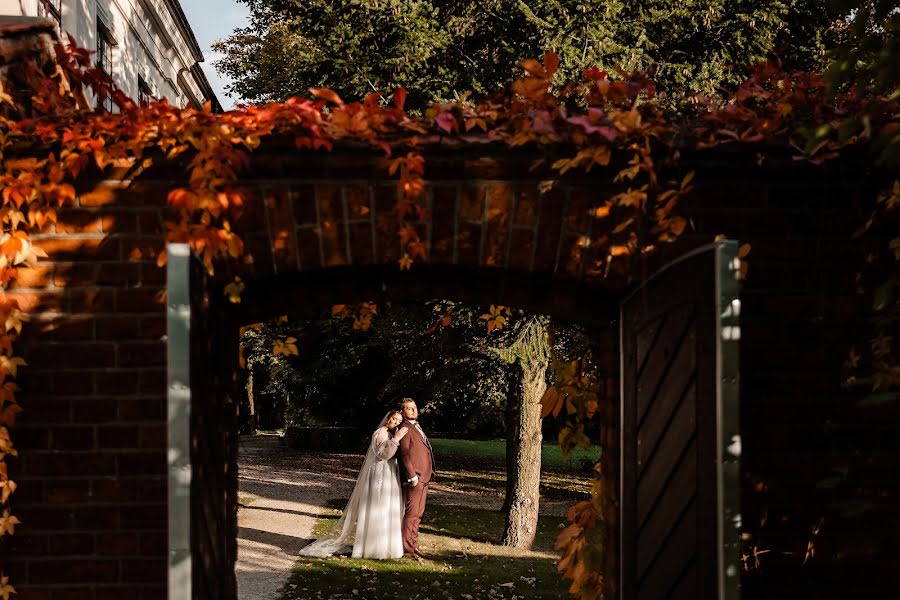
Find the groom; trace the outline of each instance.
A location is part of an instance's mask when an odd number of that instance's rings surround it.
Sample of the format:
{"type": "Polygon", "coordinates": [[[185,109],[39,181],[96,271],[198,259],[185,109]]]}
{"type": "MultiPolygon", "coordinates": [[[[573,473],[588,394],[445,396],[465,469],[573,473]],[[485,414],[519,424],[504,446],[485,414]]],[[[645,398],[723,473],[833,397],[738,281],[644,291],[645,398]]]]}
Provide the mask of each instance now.
{"type": "Polygon", "coordinates": [[[418,535],[419,525],[424,512],[428,486],[433,474],[433,454],[431,446],[421,427],[417,422],[418,411],[415,401],[410,398],[403,398],[400,404],[400,410],[404,420],[400,427],[408,428],[408,433],[400,442],[399,447],[401,480],[403,484],[403,495],[405,510],[402,522],[402,538],[405,556],[411,558],[431,558],[418,548],[418,535]]]}

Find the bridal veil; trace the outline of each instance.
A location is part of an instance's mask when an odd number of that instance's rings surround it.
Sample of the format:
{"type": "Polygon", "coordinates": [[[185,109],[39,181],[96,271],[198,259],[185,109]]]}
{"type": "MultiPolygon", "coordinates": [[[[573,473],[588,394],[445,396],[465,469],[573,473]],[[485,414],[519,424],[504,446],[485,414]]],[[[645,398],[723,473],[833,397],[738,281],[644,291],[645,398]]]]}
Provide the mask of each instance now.
{"type": "Polygon", "coordinates": [[[300,551],[302,556],[323,557],[351,552],[353,557],[382,559],[402,557],[403,553],[401,530],[403,507],[398,468],[395,456],[398,445],[384,427],[391,413],[387,413],[373,434],[358,478],[350,498],[335,527],[329,532],[300,551]]]}

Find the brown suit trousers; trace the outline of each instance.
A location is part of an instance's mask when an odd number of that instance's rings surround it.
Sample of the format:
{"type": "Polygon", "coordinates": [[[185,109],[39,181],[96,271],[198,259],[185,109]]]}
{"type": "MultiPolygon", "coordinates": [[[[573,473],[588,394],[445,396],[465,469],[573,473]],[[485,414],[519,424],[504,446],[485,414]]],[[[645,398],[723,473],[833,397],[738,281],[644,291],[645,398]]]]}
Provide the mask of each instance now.
{"type": "Polygon", "coordinates": [[[408,421],[404,421],[400,427],[408,427],[408,433],[400,442],[398,450],[405,511],[402,522],[402,534],[404,553],[413,554],[418,550],[418,530],[425,508],[428,486],[433,474],[433,454],[429,443],[422,436],[414,425],[408,421]],[[407,485],[407,480],[418,475],[419,483],[414,487],[407,485]]]}

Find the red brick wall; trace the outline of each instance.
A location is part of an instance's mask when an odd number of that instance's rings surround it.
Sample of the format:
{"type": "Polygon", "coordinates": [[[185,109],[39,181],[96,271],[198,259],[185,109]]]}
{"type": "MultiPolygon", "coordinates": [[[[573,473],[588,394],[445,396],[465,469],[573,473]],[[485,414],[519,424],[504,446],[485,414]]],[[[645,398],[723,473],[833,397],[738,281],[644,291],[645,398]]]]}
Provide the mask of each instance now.
{"type": "MultiPolygon", "coordinates": [[[[24,415],[13,434],[21,453],[14,477],[20,486],[12,501],[23,523],[13,538],[8,570],[20,592],[19,599],[83,597],[163,597],[166,567],[165,370],[164,272],[151,258],[162,247],[161,220],[165,194],[181,176],[175,169],[148,174],[136,182],[104,182],[87,188],[36,241],[51,257],[20,281],[14,293],[34,316],[21,343],[29,366],[22,369],[24,415]]],[[[770,562],[801,590],[817,577],[827,582],[844,568],[820,559],[800,570],[810,528],[825,513],[829,526],[840,527],[828,505],[842,490],[823,492],[815,486],[835,463],[861,465],[883,486],[897,486],[897,419],[860,413],[836,386],[860,304],[852,292],[852,262],[845,255],[845,239],[851,224],[839,186],[820,170],[757,168],[732,157],[725,166],[700,165],[691,215],[695,229],[670,255],[722,233],[752,243],[751,270],[743,295],[742,394],[744,432],[745,518],[758,523],[766,513],[771,521],[760,529],[761,545],[789,547],[800,554],[770,562]]],[[[583,236],[600,237],[604,225],[586,218],[592,201],[609,193],[605,180],[573,181],[541,197],[522,157],[448,157],[428,163],[430,220],[418,225],[434,267],[397,275],[393,185],[382,177],[384,162],[351,155],[289,157],[279,153],[260,159],[247,183],[262,202],[251,202],[239,223],[254,261],[240,269],[259,283],[284,281],[293,273],[346,265],[360,272],[360,291],[386,274],[423,293],[467,294],[463,287],[439,287],[440,268],[497,280],[498,274],[516,275],[531,283],[503,287],[504,303],[534,306],[584,321],[608,314],[616,295],[580,284],[594,257],[583,257],[578,243],[583,236]],[[363,278],[375,267],[378,277],[363,278]]],[[[750,574],[744,583],[752,590],[785,589],[783,583],[750,574]]],[[[863,587],[881,572],[874,561],[865,565],[863,587]]],[[[257,304],[255,318],[275,315],[281,308],[257,304]]],[[[326,303],[335,291],[324,285],[319,298],[326,303]]],[[[877,506],[879,516],[892,507],[886,498],[877,506]]]]}
{"type": "Polygon", "coordinates": [[[163,597],[166,572],[166,535],[165,316],[159,296],[165,289],[165,271],[152,260],[130,260],[134,248],[159,250],[162,246],[160,211],[165,189],[105,183],[80,194],[75,208],[61,210],[58,222],[33,239],[49,256],[34,273],[24,272],[11,293],[32,316],[20,344],[29,366],[21,371],[23,413],[13,435],[21,451],[16,477],[19,487],[12,500],[22,523],[12,540],[9,574],[19,590],[19,598],[79,598],[75,591],[97,589],[97,599],[125,589],[146,592],[145,597],[163,597]]]}

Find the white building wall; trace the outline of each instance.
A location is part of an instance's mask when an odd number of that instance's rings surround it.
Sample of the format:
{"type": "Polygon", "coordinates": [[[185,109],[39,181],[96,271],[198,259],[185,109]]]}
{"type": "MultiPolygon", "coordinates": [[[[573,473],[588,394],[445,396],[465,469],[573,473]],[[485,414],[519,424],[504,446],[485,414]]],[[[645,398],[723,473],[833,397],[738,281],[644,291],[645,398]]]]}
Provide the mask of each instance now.
{"type": "MultiPolygon", "coordinates": [[[[144,78],[157,98],[167,98],[170,103],[179,106],[202,106],[207,99],[200,84],[189,70],[201,57],[195,54],[190,40],[186,38],[175,17],[163,0],[63,0],[61,21],[62,39],[66,41],[66,33],[71,34],[79,46],[95,51],[97,47],[97,23],[98,15],[110,29],[117,44],[112,50],[112,76],[117,85],[131,98],[137,100],[139,95],[138,77],[144,78]]],[[[0,15],[39,16],[38,0],[0,0],[0,15]]]]}

